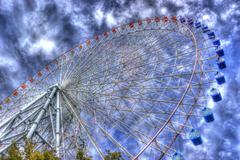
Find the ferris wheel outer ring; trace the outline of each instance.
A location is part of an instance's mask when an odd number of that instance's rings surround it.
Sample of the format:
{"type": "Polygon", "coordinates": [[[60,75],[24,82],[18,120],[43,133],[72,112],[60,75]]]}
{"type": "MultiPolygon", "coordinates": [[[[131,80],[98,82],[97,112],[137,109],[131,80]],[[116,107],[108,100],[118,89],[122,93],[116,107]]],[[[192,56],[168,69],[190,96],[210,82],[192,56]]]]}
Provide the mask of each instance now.
{"type": "MultiPolygon", "coordinates": [[[[190,80],[189,81],[186,89],[184,93],[176,106],[171,114],[167,120],[164,124],[158,131],[151,139],[143,149],[135,156],[134,160],[136,160],[151,144],[166,126],[170,121],[174,114],[177,110],[181,104],[191,85],[191,84],[196,67],[198,59],[198,52],[196,40],[191,30],[187,27],[188,31],[189,30],[193,37],[196,49],[195,59],[193,68],[190,80]]],[[[151,23],[152,20],[155,20],[156,23],[160,22],[160,21],[159,17],[158,17],[150,19],[150,18],[139,20],[135,23],[131,22],[131,23],[116,27],[115,27],[110,30],[113,34],[117,33],[119,27],[129,27],[130,29],[134,28],[134,24],[138,24],[138,26],[142,26],[142,22],[146,20],[147,24],[151,23]]],[[[49,65],[53,63],[57,63],[60,58],[66,54],[72,51],[78,47],[82,50],[83,46],[82,44],[79,44],[75,46],[57,57],[45,66],[45,68],[48,72],[50,70],[49,65]]],[[[21,86],[14,90],[14,92],[10,95],[14,95],[15,97],[19,95],[17,91],[19,89],[25,89],[27,88],[26,83],[22,83],[21,86]]],[[[164,16],[162,20],[165,24],[170,23],[170,21],[168,22],[169,19],[165,16],[164,16]]],[[[86,41],[86,46],[90,46],[91,44],[91,40],[89,39],[87,40],[86,41]]],[[[99,36],[97,35],[95,36],[94,36],[93,40],[99,41],[99,36]]],[[[42,72],[38,70],[37,75],[40,77],[42,77],[42,72]]],[[[108,32],[104,32],[103,34],[104,36],[102,37],[108,37],[108,32]]],[[[175,18],[172,18],[172,22],[175,23],[177,23],[177,19],[176,21],[175,18]]],[[[35,79],[31,78],[29,80],[31,84],[34,80],[35,79]]],[[[8,98],[11,96],[7,97],[8,98]]]]}

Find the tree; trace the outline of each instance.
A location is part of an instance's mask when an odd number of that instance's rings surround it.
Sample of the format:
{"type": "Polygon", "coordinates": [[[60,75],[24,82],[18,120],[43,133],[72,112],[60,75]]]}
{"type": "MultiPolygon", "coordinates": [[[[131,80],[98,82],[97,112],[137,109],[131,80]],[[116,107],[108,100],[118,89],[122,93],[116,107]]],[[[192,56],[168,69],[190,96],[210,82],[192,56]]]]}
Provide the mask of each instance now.
{"type": "Polygon", "coordinates": [[[46,150],[43,154],[44,158],[44,160],[59,160],[59,159],[55,154],[53,151],[46,150]]]}
{"type": "Polygon", "coordinates": [[[44,152],[36,151],[34,150],[35,146],[35,145],[32,141],[26,140],[25,145],[25,155],[26,159],[31,160],[59,160],[59,159],[54,153],[54,151],[50,150],[45,150],[44,152]]]}
{"type": "Polygon", "coordinates": [[[77,149],[76,160],[91,160],[91,158],[86,156],[86,153],[84,149],[77,149]]]}
{"type": "Polygon", "coordinates": [[[108,153],[104,158],[104,160],[123,160],[123,159],[120,152],[110,152],[109,150],[107,151],[108,153]]]}
{"type": "MultiPolygon", "coordinates": [[[[18,147],[16,143],[13,143],[9,148],[7,151],[7,152],[6,156],[2,156],[1,155],[0,160],[61,160],[54,154],[56,153],[52,150],[47,150],[47,149],[43,152],[34,150],[35,146],[35,145],[32,141],[26,140],[25,139],[25,144],[24,151],[21,152],[18,147]]],[[[92,160],[92,158],[86,155],[86,151],[85,147],[81,148],[78,148],[77,151],[76,156],[76,160],[92,160]]],[[[107,154],[104,158],[104,160],[123,160],[123,159],[120,152],[112,152],[108,150],[107,153],[107,154]]]]}
{"type": "Polygon", "coordinates": [[[31,153],[29,159],[27,160],[45,160],[44,157],[44,156],[41,152],[37,151],[35,151],[31,153]]]}
{"type": "Polygon", "coordinates": [[[35,145],[32,141],[26,139],[25,141],[24,154],[24,155],[26,159],[30,159],[31,155],[34,153],[34,149],[35,145]]]}
{"type": "Polygon", "coordinates": [[[18,145],[14,142],[10,147],[8,150],[7,155],[7,157],[5,158],[2,159],[4,160],[23,160],[22,155],[18,147],[16,146],[18,145]]]}

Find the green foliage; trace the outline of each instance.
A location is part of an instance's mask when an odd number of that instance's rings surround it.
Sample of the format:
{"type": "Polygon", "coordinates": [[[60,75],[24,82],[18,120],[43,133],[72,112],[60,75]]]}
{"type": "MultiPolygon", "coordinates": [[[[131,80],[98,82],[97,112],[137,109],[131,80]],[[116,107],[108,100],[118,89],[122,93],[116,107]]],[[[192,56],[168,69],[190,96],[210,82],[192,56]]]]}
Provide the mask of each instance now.
{"type": "Polygon", "coordinates": [[[1,157],[0,160],[59,160],[58,156],[57,158],[53,151],[51,151],[47,150],[43,152],[37,151],[34,150],[35,146],[36,145],[32,142],[28,140],[26,140],[25,143],[24,151],[22,154],[19,150],[16,144],[17,143],[13,143],[9,149],[8,148],[7,156],[5,157],[1,157]]]}
{"type": "Polygon", "coordinates": [[[7,155],[7,157],[5,158],[2,159],[4,160],[23,160],[21,153],[18,148],[16,144],[17,143],[13,143],[8,150],[7,155]]]}
{"type": "Polygon", "coordinates": [[[43,152],[36,151],[34,150],[35,146],[36,145],[32,142],[28,140],[26,140],[25,145],[24,152],[25,150],[25,155],[26,159],[31,160],[59,160],[58,156],[57,158],[53,151],[47,150],[42,153],[43,152]]]}
{"type": "Polygon", "coordinates": [[[25,145],[24,149],[25,157],[26,159],[30,159],[32,154],[34,153],[34,149],[35,145],[32,141],[26,140],[25,141],[25,145]]]}
{"type": "Polygon", "coordinates": [[[37,151],[35,151],[31,153],[28,160],[45,160],[44,157],[44,156],[41,152],[37,151]]]}
{"type": "Polygon", "coordinates": [[[43,154],[44,158],[44,160],[59,160],[59,158],[55,155],[53,151],[47,151],[49,150],[45,151],[43,154]]]}
{"type": "Polygon", "coordinates": [[[104,160],[123,160],[123,159],[120,152],[113,152],[107,151],[108,153],[104,158],[104,160]]]}
{"type": "MultiPolygon", "coordinates": [[[[25,143],[24,151],[21,153],[16,143],[13,143],[10,147],[7,152],[7,155],[4,157],[0,157],[0,160],[59,160],[59,158],[55,155],[54,151],[48,150],[46,150],[43,152],[38,151],[34,150],[35,146],[35,145],[33,142],[26,140],[25,143]]],[[[113,152],[107,151],[108,154],[104,157],[104,160],[123,160],[123,159],[120,152],[113,152]]],[[[76,160],[92,160],[92,158],[86,155],[86,150],[84,149],[77,149],[76,158],[76,160]]]]}
{"type": "Polygon", "coordinates": [[[76,156],[76,160],[91,160],[91,158],[86,156],[86,154],[85,150],[81,149],[78,149],[77,152],[76,156]]]}

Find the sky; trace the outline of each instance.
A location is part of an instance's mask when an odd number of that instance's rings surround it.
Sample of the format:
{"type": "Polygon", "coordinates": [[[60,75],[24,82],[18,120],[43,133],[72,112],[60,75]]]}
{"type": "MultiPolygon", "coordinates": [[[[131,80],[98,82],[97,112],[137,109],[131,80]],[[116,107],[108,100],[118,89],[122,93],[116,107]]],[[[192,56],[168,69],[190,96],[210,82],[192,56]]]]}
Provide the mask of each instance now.
{"type": "Polygon", "coordinates": [[[214,109],[216,117],[216,121],[201,131],[204,136],[205,143],[200,147],[194,148],[188,145],[184,148],[187,154],[185,157],[189,160],[201,160],[203,159],[216,160],[222,159],[227,160],[235,160],[240,159],[240,126],[240,109],[239,105],[240,93],[240,50],[240,0],[175,0],[171,1],[167,0],[84,0],[40,0],[42,1],[28,0],[15,1],[13,0],[0,0],[0,99],[4,98],[29,77],[34,74],[46,64],[62,53],[80,42],[84,42],[88,38],[96,34],[100,34],[110,28],[139,19],[165,15],[179,15],[196,18],[205,23],[214,30],[217,36],[221,41],[226,54],[225,59],[227,63],[227,68],[224,72],[227,82],[224,87],[223,94],[224,100],[216,105],[214,109]]]}

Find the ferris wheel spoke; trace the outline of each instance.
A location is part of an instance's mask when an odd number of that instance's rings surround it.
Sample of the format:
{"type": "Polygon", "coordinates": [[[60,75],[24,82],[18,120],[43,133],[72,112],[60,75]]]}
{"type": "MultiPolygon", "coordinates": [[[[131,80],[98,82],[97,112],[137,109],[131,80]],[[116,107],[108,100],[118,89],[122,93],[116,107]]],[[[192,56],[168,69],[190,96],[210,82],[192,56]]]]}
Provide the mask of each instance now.
{"type": "MultiPolygon", "coordinates": [[[[70,72],[72,67],[74,67],[72,65],[74,64],[74,60],[75,56],[71,56],[71,58],[67,60],[65,60],[64,67],[65,65],[65,70],[63,72],[63,76],[61,77],[63,77],[61,82],[59,83],[62,84],[62,82],[64,82],[66,77],[68,73],[69,72],[70,72]]],[[[70,52],[72,52],[71,50],[70,52]]]]}
{"type": "MultiPolygon", "coordinates": [[[[179,133],[178,134],[180,133],[174,131],[174,130],[170,128],[171,132],[175,133],[179,133]]],[[[183,124],[178,124],[177,122],[178,125],[187,127],[189,127],[183,124]]],[[[166,121],[163,119],[157,119],[164,122],[166,121]]],[[[143,117],[141,116],[137,115],[140,117],[143,117]]],[[[144,115],[143,119],[145,117],[146,118],[144,115]]],[[[155,128],[157,127],[155,126],[154,126],[155,128]]],[[[133,111],[132,113],[134,113],[133,111]]],[[[190,126],[189,128],[191,128],[190,126]]],[[[168,128],[168,127],[167,126],[167,128],[168,128]]]]}
{"type": "MultiPolygon", "coordinates": [[[[84,76],[85,74],[84,75],[85,71],[83,71],[85,70],[81,71],[82,72],[81,76],[84,76]]],[[[91,68],[87,68],[85,69],[86,71],[90,69],[91,68]]],[[[99,59],[101,60],[105,59],[103,58],[99,59]]],[[[99,63],[99,62],[98,61],[98,63],[99,63]]],[[[103,62],[102,61],[102,63],[103,63],[103,62]]]]}
{"type": "MultiPolygon", "coordinates": [[[[174,101],[171,99],[161,99],[145,98],[139,97],[140,94],[127,96],[121,96],[109,94],[99,94],[101,93],[97,94],[104,97],[108,97],[108,96],[110,97],[105,100],[98,100],[97,102],[109,101],[125,99],[134,100],[144,101],[149,102],[156,102],[170,104],[177,104],[178,102],[179,101],[174,101]]],[[[190,103],[183,103],[183,105],[193,105],[190,103]]],[[[198,106],[199,106],[199,104],[195,104],[198,106]]]]}
{"type": "MultiPolygon", "coordinates": [[[[140,66],[129,68],[121,71],[121,72],[128,71],[138,68],[140,68],[146,66],[150,64],[161,64],[163,62],[161,61],[157,61],[156,63],[154,62],[149,63],[149,64],[145,64],[140,66]]],[[[169,66],[165,66],[168,67],[175,67],[175,65],[167,65],[169,66]]],[[[111,74],[111,76],[117,74],[117,72],[113,72],[115,73],[111,74]]],[[[81,81],[82,81],[86,80],[82,78],[81,81]]],[[[86,77],[86,79],[89,78],[91,77],[86,77]]],[[[103,77],[98,77],[98,79],[101,78],[103,77]]],[[[107,70],[103,71],[106,72],[106,71],[107,70]]],[[[94,76],[93,74],[92,76],[94,76]]]]}
{"type": "Polygon", "coordinates": [[[68,79],[72,74],[76,72],[79,67],[80,69],[84,66],[82,65],[85,64],[87,60],[87,58],[90,58],[94,52],[93,52],[95,48],[99,47],[99,45],[98,45],[93,48],[91,48],[92,52],[90,50],[90,53],[88,57],[86,54],[83,60],[80,60],[83,58],[78,55],[80,54],[77,54],[78,57],[77,58],[81,59],[77,62],[76,63],[72,68],[72,69],[68,71],[70,72],[66,72],[65,80],[66,79],[68,79]]]}
{"type": "MultiPolygon", "coordinates": [[[[132,111],[133,114],[138,116],[140,119],[145,119],[150,118],[150,122],[146,121],[148,122],[145,122],[146,124],[153,128],[158,128],[158,127],[161,123],[160,124],[154,124],[152,121],[152,117],[149,113],[147,114],[139,115],[138,112],[137,113],[135,109],[133,110],[132,111]]],[[[166,120],[167,119],[159,118],[155,117],[156,121],[156,122],[160,123],[158,122],[161,121],[164,123],[166,120]]],[[[174,133],[178,133],[179,132],[175,132],[172,128],[170,128],[167,126],[166,128],[170,129],[170,131],[174,133]]],[[[183,124],[177,123],[178,125],[187,127],[189,127],[183,124]]],[[[171,114],[170,112],[169,114],[171,114]]]]}
{"type": "MultiPolygon", "coordinates": [[[[177,40],[177,42],[178,42],[178,41],[177,40]]],[[[176,43],[176,42],[175,41],[175,43],[176,43]]],[[[101,57],[101,59],[102,59],[102,58],[101,57]]]]}
{"type": "MultiPolygon", "coordinates": [[[[89,61],[87,60],[92,56],[94,55],[91,53],[95,53],[93,52],[95,48],[99,47],[99,45],[97,45],[97,46],[92,49],[91,48],[92,52],[91,50],[88,56],[86,55],[83,60],[81,60],[75,64],[74,68],[73,66],[71,71],[66,77],[68,78],[74,73],[76,72],[78,68],[82,69],[84,65],[85,68],[87,66],[83,64],[87,64],[85,63],[89,61]]],[[[104,49],[105,51],[107,47],[104,47],[104,49]]]]}
{"type": "MultiPolygon", "coordinates": [[[[175,75],[174,74],[173,75],[167,75],[165,74],[165,75],[162,74],[162,75],[160,74],[160,76],[157,77],[149,78],[149,80],[155,79],[155,78],[164,78],[164,77],[171,77],[171,76],[181,76],[181,74],[179,75],[179,74],[175,75]]],[[[133,79],[131,81],[147,80],[145,78],[142,78],[142,79],[133,79]]],[[[111,76],[115,75],[115,74],[117,74],[117,73],[111,74],[111,75],[107,75],[108,77],[111,78],[111,76]]],[[[174,65],[171,66],[168,66],[168,67],[174,67],[174,65]]],[[[189,66],[191,63],[189,63],[189,66]]],[[[102,76],[101,78],[103,78],[102,76]]],[[[123,81],[124,83],[125,81],[123,81]]],[[[114,83],[116,83],[115,81],[114,83]]],[[[105,75],[106,78],[106,75],[105,75]]],[[[95,80],[96,80],[96,79],[95,80]]],[[[148,80],[148,79],[147,79],[148,80]]],[[[120,82],[121,82],[121,81],[120,82]]],[[[97,85],[97,84],[96,85],[97,85]]]]}
{"type": "MultiPolygon", "coordinates": [[[[133,59],[134,61],[134,59],[142,57],[142,56],[138,57],[137,57],[133,59]]],[[[84,74],[85,73],[82,73],[82,77],[84,74]]],[[[171,60],[172,58],[171,59],[169,58],[167,59],[171,60]]],[[[115,68],[116,68],[116,66],[112,67],[115,68]]],[[[190,53],[192,53],[191,51],[190,53]]],[[[146,53],[145,52],[145,54],[146,54],[146,53]]],[[[163,57],[162,56],[162,58],[163,58],[163,57]]],[[[173,58],[174,58],[174,57],[173,56],[173,58]]],[[[112,69],[113,68],[111,68],[111,69],[112,69]]]]}
{"type": "MultiPolygon", "coordinates": [[[[108,85],[118,83],[124,83],[128,81],[132,81],[130,82],[137,81],[135,82],[143,80],[147,81],[150,80],[163,78],[170,77],[179,77],[191,75],[191,73],[177,73],[179,74],[165,75],[160,75],[156,77],[144,78],[146,77],[144,77],[140,79],[136,79],[128,80],[126,79],[125,81],[121,80],[123,81],[115,81],[107,83],[103,84],[105,85],[108,85]]],[[[83,85],[87,87],[88,86],[98,86],[99,84],[84,85],[83,83],[83,85]]],[[[211,73],[216,71],[213,70],[208,70],[210,71],[206,71],[203,73],[211,73]]],[[[176,86],[176,88],[172,87],[165,87],[166,89],[170,89],[172,88],[176,89],[181,87],[176,86]]],[[[202,74],[202,72],[195,71],[197,72],[193,73],[196,75],[197,74],[202,74]]],[[[71,90],[78,91],[77,89],[66,89],[64,90],[69,90],[69,91],[71,90]]],[[[194,86],[196,87],[198,84],[198,83],[194,86]]],[[[80,93],[83,90],[79,90],[80,93]]],[[[144,87],[144,89],[148,89],[146,88],[144,87]]],[[[183,87],[185,86],[180,86],[183,87]]],[[[159,88],[162,89],[163,89],[163,88],[159,88]]],[[[160,82],[159,80],[158,82],[160,82]]]]}
{"type": "MultiPolygon", "coordinates": [[[[108,48],[109,50],[109,48],[105,46],[103,51],[106,51],[108,48]]],[[[92,57],[95,58],[101,54],[97,54],[99,55],[92,57]]],[[[87,63],[84,63],[85,66],[87,66],[87,64],[88,64],[90,63],[85,64],[87,63]]],[[[92,51],[90,55],[92,55],[93,52],[92,51]]],[[[88,61],[85,60],[85,62],[88,62],[88,61]]],[[[89,58],[91,57],[89,56],[88,56],[89,58]]],[[[95,53],[97,53],[96,51],[95,53]]],[[[163,37],[164,37],[164,36],[163,35],[163,37]]],[[[141,41],[140,40],[140,42],[141,42],[141,41]]],[[[81,67],[80,66],[80,68],[81,68],[81,67]]]]}
{"type": "Polygon", "coordinates": [[[89,131],[84,124],[80,118],[76,113],[72,107],[71,103],[70,103],[67,98],[63,93],[62,95],[63,97],[66,102],[71,110],[75,117],[78,121],[78,122],[85,131],[88,136],[88,137],[92,143],[96,150],[99,154],[102,159],[104,160],[104,156],[99,147],[98,146],[98,145],[91,135],[89,131]]]}
{"type": "MultiPolygon", "coordinates": [[[[109,122],[115,124],[116,124],[120,127],[119,129],[123,132],[128,135],[130,135],[136,139],[134,140],[136,140],[141,143],[144,144],[146,144],[146,141],[147,141],[151,138],[147,136],[140,131],[135,129],[129,130],[129,128],[127,124],[126,124],[122,121],[117,120],[119,119],[115,119],[111,120],[110,119],[107,115],[103,114],[106,118],[106,119],[111,121],[109,122]],[[147,140],[144,141],[141,137],[140,139],[139,134],[142,138],[143,137],[147,140]],[[118,122],[120,123],[117,123],[118,122]]],[[[151,146],[149,147],[156,149],[161,152],[164,152],[160,149],[158,148],[160,147],[151,146]]],[[[164,145],[160,143],[159,143],[160,145],[164,146],[166,145],[164,145]]]]}
{"type": "MultiPolygon", "coordinates": [[[[139,115],[138,113],[140,112],[136,112],[136,109],[132,109],[131,112],[135,115],[136,115],[141,119],[145,119],[150,117],[150,120],[152,116],[148,113],[149,114],[145,114],[141,115],[143,114],[139,115]]],[[[159,122],[160,121],[165,122],[166,120],[167,119],[159,118],[155,117],[156,121],[159,122]]],[[[151,121],[150,123],[146,123],[149,125],[154,128],[159,128],[156,126],[160,126],[158,125],[154,125],[151,121]],[[154,126],[151,126],[152,125],[154,126]]],[[[186,126],[183,124],[177,123],[181,126],[186,126]]],[[[171,114],[171,112],[167,113],[170,114],[171,114]]],[[[181,114],[184,116],[187,116],[185,115],[181,114]]],[[[178,115],[177,113],[176,115],[178,115]]],[[[144,108],[143,109],[144,111],[144,108]]]]}
{"type": "MultiPolygon", "coordinates": [[[[109,101],[113,100],[110,98],[109,101]]],[[[186,104],[186,105],[190,105],[190,104],[186,104]]],[[[113,99],[114,101],[115,99],[113,99]]],[[[194,103],[193,105],[195,105],[194,103]]],[[[163,110],[162,112],[164,112],[163,110]]],[[[147,103],[147,102],[144,102],[147,103]]],[[[127,108],[127,109],[129,109],[127,108]]],[[[150,101],[151,102],[151,101],[150,101]]],[[[164,104],[164,103],[163,103],[164,104]]],[[[185,104],[184,105],[185,105],[185,104]]],[[[105,109],[105,108],[104,108],[105,109]]]]}
{"type": "Polygon", "coordinates": [[[62,80],[63,77],[62,77],[64,73],[63,72],[63,68],[64,64],[63,66],[64,60],[62,58],[60,64],[60,70],[59,68],[60,71],[58,83],[59,81],[61,84],[62,80]]]}
{"type": "Polygon", "coordinates": [[[121,150],[130,158],[134,157],[133,156],[132,154],[128,152],[126,148],[121,145],[121,144],[116,141],[118,140],[116,140],[103,128],[98,124],[97,125],[100,129],[108,138],[109,140],[110,138],[110,142],[111,141],[121,150]]]}

